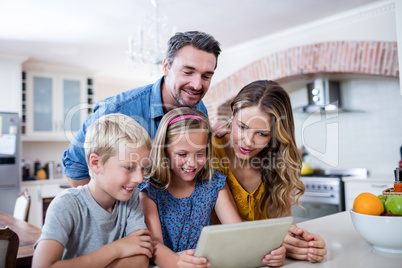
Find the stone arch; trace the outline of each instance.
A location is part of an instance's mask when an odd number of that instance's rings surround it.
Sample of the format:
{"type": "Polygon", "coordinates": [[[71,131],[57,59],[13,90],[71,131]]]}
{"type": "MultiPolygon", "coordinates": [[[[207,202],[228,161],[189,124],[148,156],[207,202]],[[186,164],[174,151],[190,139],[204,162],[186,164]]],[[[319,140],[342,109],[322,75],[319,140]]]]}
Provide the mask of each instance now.
{"type": "Polygon", "coordinates": [[[316,74],[335,73],[345,73],[352,74],[373,75],[399,78],[397,42],[364,41],[333,41],[327,42],[295,47],[274,53],[250,64],[242,68],[217,84],[210,88],[208,93],[204,98],[204,102],[207,107],[211,117],[218,115],[218,107],[222,104],[232,99],[244,85],[256,80],[262,79],[266,79],[279,81],[286,78],[316,74]]]}

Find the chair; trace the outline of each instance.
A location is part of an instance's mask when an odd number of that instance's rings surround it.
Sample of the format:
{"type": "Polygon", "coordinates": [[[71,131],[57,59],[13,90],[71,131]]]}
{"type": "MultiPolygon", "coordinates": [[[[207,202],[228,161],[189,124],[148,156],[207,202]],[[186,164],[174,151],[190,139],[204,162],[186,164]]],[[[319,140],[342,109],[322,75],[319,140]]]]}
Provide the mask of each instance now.
{"type": "Polygon", "coordinates": [[[16,263],[17,255],[19,247],[19,238],[17,234],[13,231],[7,227],[3,228],[0,228],[0,268],[12,268],[16,267],[16,263]]]}
{"type": "Polygon", "coordinates": [[[28,221],[29,212],[30,208],[31,199],[27,190],[23,191],[25,192],[20,193],[20,194],[15,203],[14,211],[13,216],[16,218],[21,220],[28,221]]]}

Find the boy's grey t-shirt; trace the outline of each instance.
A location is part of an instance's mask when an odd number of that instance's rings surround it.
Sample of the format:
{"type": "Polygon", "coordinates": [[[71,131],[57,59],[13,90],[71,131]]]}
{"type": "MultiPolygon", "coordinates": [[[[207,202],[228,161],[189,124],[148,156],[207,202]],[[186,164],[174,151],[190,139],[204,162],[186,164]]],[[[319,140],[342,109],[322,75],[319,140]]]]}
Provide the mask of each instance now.
{"type": "Polygon", "coordinates": [[[81,256],[89,253],[109,243],[126,236],[132,232],[146,227],[139,199],[139,191],[136,187],[131,198],[126,202],[116,201],[113,212],[109,213],[100,206],[93,198],[87,185],[74,188],[67,189],[61,193],[50,203],[46,216],[45,223],[42,229],[42,233],[35,245],[40,241],[46,239],[55,240],[59,242],[65,247],[63,255],[63,259],[69,259],[81,256]]]}

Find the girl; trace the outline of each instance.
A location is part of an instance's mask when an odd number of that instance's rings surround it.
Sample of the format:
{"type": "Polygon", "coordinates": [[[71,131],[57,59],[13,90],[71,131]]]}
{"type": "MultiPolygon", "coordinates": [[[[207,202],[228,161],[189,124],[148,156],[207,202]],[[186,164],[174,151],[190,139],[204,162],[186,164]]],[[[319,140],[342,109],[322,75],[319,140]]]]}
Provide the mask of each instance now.
{"type": "MultiPolygon", "coordinates": [[[[208,119],[203,113],[191,108],[178,108],[171,111],[164,116],[156,134],[150,156],[150,168],[147,175],[149,181],[139,186],[141,191],[140,195],[142,207],[146,223],[155,242],[153,259],[158,266],[167,267],[183,267],[190,264],[199,267],[208,267],[208,262],[203,258],[193,256],[196,245],[201,231],[204,226],[210,225],[213,209],[222,223],[235,223],[241,221],[228,188],[225,183],[226,177],[221,173],[212,169],[212,144],[211,131],[208,119]],[[179,255],[175,252],[183,252],[179,255]]],[[[282,247],[271,252],[273,261],[263,264],[274,266],[282,265],[285,257],[285,249],[282,247]]]]}
{"type": "MultiPolygon", "coordinates": [[[[226,124],[231,133],[214,139],[215,154],[220,160],[215,168],[226,174],[228,184],[242,219],[247,221],[290,216],[292,203],[298,204],[298,200],[304,192],[304,186],[300,179],[301,165],[301,158],[297,150],[294,133],[294,124],[291,104],[288,94],[279,84],[273,81],[261,80],[246,85],[238,94],[231,103],[232,117],[226,124]]],[[[325,244],[321,237],[311,234],[304,230],[298,229],[296,225],[292,225],[284,242],[288,256],[298,259],[305,259],[311,262],[322,261],[326,253],[325,244]]],[[[214,223],[218,222],[214,216],[214,223]]]]}

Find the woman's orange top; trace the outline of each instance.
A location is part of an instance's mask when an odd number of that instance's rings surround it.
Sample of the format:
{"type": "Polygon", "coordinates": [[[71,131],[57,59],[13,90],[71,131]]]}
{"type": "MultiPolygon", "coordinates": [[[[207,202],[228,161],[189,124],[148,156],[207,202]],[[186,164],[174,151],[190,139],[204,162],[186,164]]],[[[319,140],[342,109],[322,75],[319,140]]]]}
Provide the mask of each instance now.
{"type": "MultiPolygon", "coordinates": [[[[262,214],[259,209],[259,205],[264,189],[262,181],[252,193],[248,193],[240,184],[235,177],[229,167],[229,160],[222,146],[222,141],[218,138],[214,138],[214,152],[219,161],[214,161],[214,168],[220,171],[227,176],[227,182],[229,187],[231,191],[237,207],[239,213],[242,219],[248,221],[252,221],[256,220],[267,219],[265,211],[262,214]]],[[[213,223],[220,223],[215,216],[213,219],[213,223]]]]}

